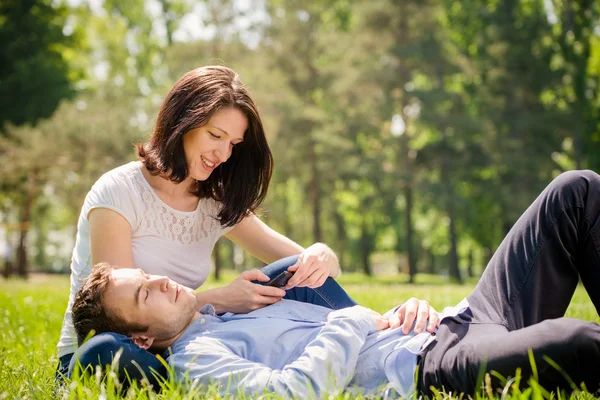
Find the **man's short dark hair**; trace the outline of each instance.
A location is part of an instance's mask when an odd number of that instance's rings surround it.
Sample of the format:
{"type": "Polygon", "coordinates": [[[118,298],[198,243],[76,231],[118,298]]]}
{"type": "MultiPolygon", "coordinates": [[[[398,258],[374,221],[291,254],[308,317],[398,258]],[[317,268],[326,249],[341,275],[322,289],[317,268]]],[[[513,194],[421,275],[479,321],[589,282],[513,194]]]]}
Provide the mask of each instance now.
{"type": "Polygon", "coordinates": [[[134,332],[143,332],[148,330],[148,326],[131,323],[122,318],[114,311],[107,310],[103,302],[103,295],[112,277],[111,273],[113,268],[110,264],[102,262],[95,265],[92,272],[78,291],[76,295],[72,309],[72,319],[77,336],[78,344],[81,345],[86,338],[92,331],[96,334],[107,332],[114,332],[129,336],[134,332]]]}

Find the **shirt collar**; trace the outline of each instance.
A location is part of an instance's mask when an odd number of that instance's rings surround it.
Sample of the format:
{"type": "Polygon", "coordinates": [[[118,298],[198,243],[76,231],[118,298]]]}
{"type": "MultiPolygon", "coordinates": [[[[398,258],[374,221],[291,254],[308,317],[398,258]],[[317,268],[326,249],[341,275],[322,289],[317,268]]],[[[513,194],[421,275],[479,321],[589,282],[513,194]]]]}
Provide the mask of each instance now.
{"type": "Polygon", "coordinates": [[[216,317],[217,316],[216,311],[213,305],[211,304],[205,304],[199,311],[199,313],[203,315],[208,315],[216,317]]]}

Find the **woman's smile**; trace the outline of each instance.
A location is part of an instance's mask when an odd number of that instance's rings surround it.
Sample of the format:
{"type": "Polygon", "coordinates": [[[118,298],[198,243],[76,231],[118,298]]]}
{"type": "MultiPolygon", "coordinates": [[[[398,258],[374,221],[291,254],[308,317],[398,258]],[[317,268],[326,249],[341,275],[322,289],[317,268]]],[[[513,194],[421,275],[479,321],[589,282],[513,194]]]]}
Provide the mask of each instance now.
{"type": "Polygon", "coordinates": [[[206,169],[207,169],[210,171],[211,171],[215,168],[217,164],[216,162],[212,162],[206,159],[205,157],[201,156],[201,158],[206,169]]]}
{"type": "Polygon", "coordinates": [[[233,146],[243,141],[245,132],[248,127],[248,119],[239,109],[233,108],[225,108],[215,112],[206,124],[197,128],[191,130],[186,133],[183,138],[184,151],[188,161],[190,177],[198,181],[203,181],[209,178],[210,174],[221,164],[228,160],[233,150],[233,146]]]}

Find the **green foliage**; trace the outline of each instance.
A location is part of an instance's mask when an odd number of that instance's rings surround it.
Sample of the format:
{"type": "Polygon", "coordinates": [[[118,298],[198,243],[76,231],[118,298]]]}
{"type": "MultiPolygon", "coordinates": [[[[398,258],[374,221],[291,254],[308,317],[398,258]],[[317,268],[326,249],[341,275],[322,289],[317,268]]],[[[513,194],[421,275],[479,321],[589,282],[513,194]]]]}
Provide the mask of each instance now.
{"type": "Polygon", "coordinates": [[[37,123],[41,119],[50,117],[62,99],[74,96],[73,83],[81,78],[81,73],[68,64],[72,53],[71,46],[78,44],[77,32],[65,32],[65,27],[69,13],[67,6],[59,6],[48,0],[5,0],[0,5],[0,135],[4,124],[11,123],[17,125],[37,123]]]}
{"type": "Polygon", "coordinates": [[[4,35],[0,66],[1,115],[8,112],[0,148],[3,173],[0,179],[0,209],[13,248],[24,217],[28,215],[32,233],[23,240],[33,251],[38,269],[61,262],[43,252],[54,247],[52,233],[71,234],[84,196],[100,174],[135,157],[131,144],[140,141],[151,129],[160,102],[174,81],[183,73],[204,64],[226,64],[239,72],[259,106],[277,166],[261,217],[279,231],[306,246],[318,240],[328,243],[338,254],[345,270],[409,272],[398,276],[414,281],[425,269],[462,278],[472,254],[475,273],[479,273],[512,224],[549,181],[565,169],[600,168],[600,42],[598,34],[600,7],[595,1],[398,1],[268,1],[243,8],[235,1],[204,1],[198,4],[183,0],[78,2],[10,1],[0,4],[0,35],[4,35]],[[40,89],[33,72],[45,68],[69,89],[78,88],[77,98],[58,104],[59,97],[71,95],[47,85],[40,89]],[[200,40],[177,42],[177,30],[194,20],[211,34],[200,40]],[[24,117],[29,107],[41,110],[44,103],[46,119],[24,117]],[[400,117],[404,129],[391,126],[400,117]]]}

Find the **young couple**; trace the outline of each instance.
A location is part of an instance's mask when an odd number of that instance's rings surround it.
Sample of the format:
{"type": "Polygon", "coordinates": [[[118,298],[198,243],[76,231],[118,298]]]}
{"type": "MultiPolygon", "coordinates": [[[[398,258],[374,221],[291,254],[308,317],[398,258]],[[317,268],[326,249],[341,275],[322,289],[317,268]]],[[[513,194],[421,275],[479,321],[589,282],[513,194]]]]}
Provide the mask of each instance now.
{"type": "MultiPolygon", "coordinates": [[[[260,271],[245,271],[229,285],[196,293],[198,305],[212,304],[218,313],[245,313],[277,302],[283,297],[333,308],[341,308],[356,304],[331,278],[339,274],[338,258],[330,248],[320,243],[304,248],[263,223],[255,212],[266,195],[272,172],[273,162],[259,113],[250,95],[235,72],[223,66],[208,66],[191,70],[177,81],[164,100],[152,132],[146,143],[137,146],[138,159],[110,171],[101,176],[86,196],[78,222],[76,243],[71,262],[71,283],[69,300],[58,345],[59,364],[57,374],[58,379],[71,374],[74,357],[86,364],[111,363],[113,355],[121,349],[120,373],[139,378],[138,364],[151,379],[150,368],[166,373],[152,353],[141,349],[128,338],[112,332],[95,335],[84,348],[78,349],[71,313],[76,293],[97,263],[104,261],[124,269],[141,265],[146,273],[165,276],[191,288],[200,288],[210,271],[211,255],[216,241],[223,235],[269,266],[260,271]],[[259,285],[254,281],[263,281],[289,268],[295,273],[284,289],[259,285]],[[300,253],[293,265],[274,261],[300,253]]],[[[431,313],[434,321],[437,315],[426,302],[410,301],[403,308],[407,317],[402,319],[403,328],[407,330],[417,314],[419,327],[431,313]]]]}
{"type": "MultiPolygon", "coordinates": [[[[533,374],[530,353],[533,357],[539,384],[548,390],[559,388],[572,390],[571,382],[592,392],[600,389],[600,327],[594,323],[563,317],[580,278],[598,311],[600,300],[600,176],[590,171],[573,171],[562,174],[550,184],[515,224],[490,262],[476,288],[459,306],[444,310],[435,336],[426,331],[416,334],[389,327],[399,319],[398,310],[391,310],[383,316],[359,306],[333,310],[320,306],[284,299],[272,305],[247,313],[217,315],[210,303],[198,310],[198,300],[194,291],[166,277],[147,274],[140,269],[117,269],[106,263],[98,264],[75,298],[73,320],[80,342],[92,329],[98,332],[116,332],[131,338],[140,347],[157,352],[170,348],[168,359],[178,378],[188,377],[199,383],[217,383],[223,393],[235,394],[237,390],[250,394],[270,392],[293,397],[318,396],[347,389],[370,393],[390,388],[401,396],[411,395],[415,389],[431,395],[431,388],[474,395],[482,372],[495,371],[508,379],[520,368],[525,383],[533,374]]],[[[492,384],[500,389],[504,383],[493,377],[492,384]]],[[[297,260],[286,260],[290,266],[297,260]]]]}
{"type": "Polygon", "coordinates": [[[596,324],[562,318],[580,277],[598,311],[600,272],[600,178],[592,171],[567,172],[554,180],[518,221],[496,252],[475,290],[459,307],[445,311],[434,338],[430,333],[438,324],[437,314],[426,302],[410,301],[382,317],[360,307],[331,279],[340,273],[336,255],[326,246],[318,243],[305,249],[264,224],[254,213],[266,194],[272,171],[272,159],[257,109],[236,73],[225,67],[203,67],[186,73],[167,94],[148,142],[138,146],[139,160],[105,173],[88,193],[81,212],[71,266],[71,292],[59,344],[59,375],[68,375],[77,359],[83,363],[110,363],[114,354],[122,348],[121,365],[134,378],[139,364],[151,379],[148,368],[161,369],[154,354],[170,346],[174,354],[169,358],[178,373],[187,370],[198,380],[232,382],[236,388],[251,392],[265,389],[285,394],[320,393],[354,385],[368,392],[385,383],[400,393],[410,393],[415,367],[418,371],[417,388],[427,394],[432,386],[455,392],[473,393],[480,370],[495,370],[508,377],[521,367],[525,375],[530,374],[529,349],[533,352],[541,384],[547,388],[568,385],[564,375],[592,390],[597,390],[600,334],[596,324]],[[224,235],[267,264],[299,253],[262,271],[247,271],[227,286],[197,293],[187,289],[201,286],[209,272],[210,255],[217,239],[224,235]],[[295,273],[284,289],[255,284],[288,268],[295,273]],[[73,320],[80,338],[93,328],[98,334],[78,350],[73,320]],[[416,316],[415,330],[407,333],[416,316]]]}

